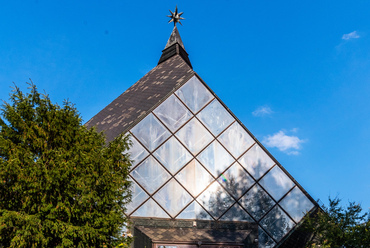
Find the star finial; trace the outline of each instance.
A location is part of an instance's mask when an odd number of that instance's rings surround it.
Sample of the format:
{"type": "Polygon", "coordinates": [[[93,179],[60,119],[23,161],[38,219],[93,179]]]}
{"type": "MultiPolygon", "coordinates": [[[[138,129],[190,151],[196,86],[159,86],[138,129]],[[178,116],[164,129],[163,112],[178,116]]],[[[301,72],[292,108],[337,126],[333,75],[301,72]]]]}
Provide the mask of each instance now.
{"type": "Polygon", "coordinates": [[[173,11],[169,10],[171,14],[171,15],[166,16],[171,18],[168,23],[174,22],[174,26],[176,26],[176,23],[180,23],[182,25],[181,21],[179,20],[184,20],[184,18],[180,16],[184,13],[182,12],[178,13],[177,5],[175,11],[176,12],[171,12],[173,11]]]}

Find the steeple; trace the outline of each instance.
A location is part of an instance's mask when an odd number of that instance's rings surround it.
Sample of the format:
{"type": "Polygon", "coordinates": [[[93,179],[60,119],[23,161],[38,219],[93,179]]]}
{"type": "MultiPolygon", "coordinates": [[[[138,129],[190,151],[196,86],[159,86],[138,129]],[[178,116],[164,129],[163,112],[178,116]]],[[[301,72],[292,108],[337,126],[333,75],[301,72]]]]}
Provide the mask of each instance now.
{"type": "Polygon", "coordinates": [[[171,18],[172,19],[168,22],[172,22],[174,23],[174,27],[165,47],[158,63],[159,64],[176,55],[180,55],[183,60],[192,68],[192,66],[188,57],[188,54],[185,49],[183,43],[176,25],[176,23],[180,23],[182,25],[180,21],[180,20],[185,18],[180,17],[183,13],[184,12],[178,13],[177,8],[177,6],[175,12],[169,11],[171,12],[171,16],[167,16],[171,18]]]}

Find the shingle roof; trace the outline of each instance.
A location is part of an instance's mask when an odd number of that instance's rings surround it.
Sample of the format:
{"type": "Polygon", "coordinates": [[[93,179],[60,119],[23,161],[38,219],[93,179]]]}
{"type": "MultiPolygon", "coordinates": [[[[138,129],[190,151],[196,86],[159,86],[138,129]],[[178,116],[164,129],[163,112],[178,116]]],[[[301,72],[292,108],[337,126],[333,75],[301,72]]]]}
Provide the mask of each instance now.
{"type": "Polygon", "coordinates": [[[252,248],[258,235],[258,228],[257,223],[252,223],[233,221],[222,221],[192,220],[178,220],[156,219],[150,219],[132,218],[135,228],[148,237],[151,241],[156,243],[161,242],[172,242],[176,241],[178,243],[184,242],[189,243],[197,243],[200,241],[204,244],[216,243],[241,244],[248,243],[252,248]]]}
{"type": "Polygon", "coordinates": [[[111,141],[119,135],[128,131],[128,129],[134,125],[147,115],[147,113],[162,102],[167,96],[173,92],[193,76],[195,73],[189,65],[178,53],[158,65],[102,110],[85,124],[88,127],[96,127],[98,132],[104,132],[106,137],[107,142],[111,141]]]}
{"type": "Polygon", "coordinates": [[[200,241],[203,243],[239,243],[243,244],[252,231],[253,230],[234,230],[227,228],[214,229],[208,228],[201,229],[195,228],[162,228],[148,227],[136,226],[137,229],[144,233],[154,242],[174,241],[179,242],[196,242],[200,241]]]}

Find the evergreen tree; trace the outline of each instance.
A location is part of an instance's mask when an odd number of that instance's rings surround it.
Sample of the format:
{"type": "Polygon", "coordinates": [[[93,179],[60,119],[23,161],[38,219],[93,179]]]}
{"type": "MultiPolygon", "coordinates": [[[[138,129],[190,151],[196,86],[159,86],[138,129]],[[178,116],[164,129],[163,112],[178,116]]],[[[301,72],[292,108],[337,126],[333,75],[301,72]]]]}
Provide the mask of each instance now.
{"type": "Polygon", "coordinates": [[[19,88],[15,87],[10,98],[11,103],[4,102],[0,111],[0,247],[111,247],[119,242],[126,242],[119,231],[126,225],[127,220],[124,214],[124,206],[130,199],[128,175],[131,162],[125,152],[128,148],[128,138],[120,136],[109,144],[105,143],[104,135],[82,125],[82,121],[75,107],[68,102],[64,102],[63,107],[52,103],[48,96],[40,94],[34,85],[30,83],[30,93],[24,94],[19,88]]]}
{"type": "Polygon", "coordinates": [[[366,248],[370,247],[370,221],[368,212],[364,214],[360,205],[353,202],[350,202],[346,208],[340,206],[340,200],[336,198],[334,199],[329,199],[329,207],[323,206],[321,211],[320,209],[317,214],[306,217],[304,224],[305,229],[313,234],[313,238],[307,247],[335,248],[339,247],[352,248],[366,248]]]}

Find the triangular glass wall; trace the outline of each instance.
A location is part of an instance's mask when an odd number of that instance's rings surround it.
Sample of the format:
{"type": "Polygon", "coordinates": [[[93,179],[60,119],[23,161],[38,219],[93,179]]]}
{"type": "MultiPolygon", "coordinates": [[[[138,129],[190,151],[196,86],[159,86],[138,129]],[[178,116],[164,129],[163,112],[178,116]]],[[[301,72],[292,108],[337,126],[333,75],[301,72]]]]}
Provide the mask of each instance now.
{"type": "Polygon", "coordinates": [[[266,151],[198,77],[194,76],[171,94],[137,124],[129,130],[133,144],[131,151],[131,157],[134,161],[131,171],[133,200],[128,207],[127,216],[178,219],[189,219],[256,222],[259,226],[259,247],[272,247],[283,239],[301,220],[305,214],[314,208],[315,204],[302,190],[285,171],[266,151]]]}

